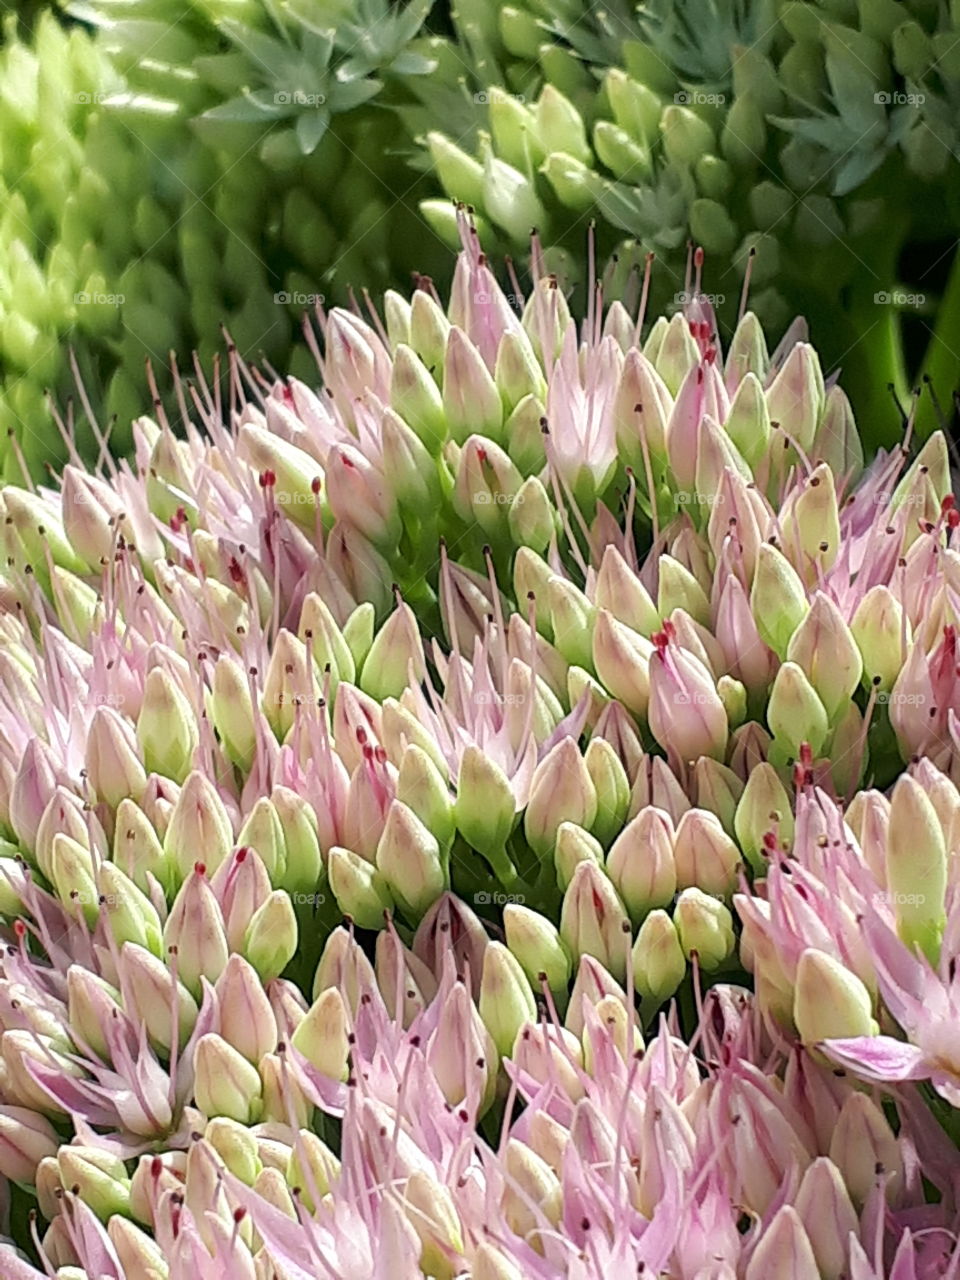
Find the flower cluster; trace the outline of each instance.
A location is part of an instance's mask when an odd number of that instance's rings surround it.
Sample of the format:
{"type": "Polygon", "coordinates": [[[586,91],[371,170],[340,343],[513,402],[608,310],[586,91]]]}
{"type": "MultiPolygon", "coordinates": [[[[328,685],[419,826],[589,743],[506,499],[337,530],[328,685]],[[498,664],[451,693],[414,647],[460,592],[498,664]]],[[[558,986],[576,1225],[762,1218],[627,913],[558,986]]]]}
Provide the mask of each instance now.
{"type": "MultiPolygon", "coordinates": [[[[958,945],[957,515],[943,436],[864,462],[850,408],[796,323],[773,354],[748,310],[723,348],[695,255],[686,309],[652,324],[597,292],[580,326],[549,274],[510,300],[462,218],[463,246],[447,308],[425,280],[410,299],[388,293],[382,314],[324,310],[310,340],[323,385],[265,376],[229,349],[227,385],[181,384],[175,424],[161,405],[134,424],[136,459],[87,472],[75,455],[55,485],[0,490],[0,930],[0,1155],[17,1243],[64,1277],[360,1276],[601,1277],[613,1264],[691,1280],[893,1276],[931,1280],[957,1267],[958,945]],[[45,1225],[15,1229],[31,1193],[45,1225]]],[[[11,1252],[7,1274],[35,1274],[11,1252]]]]}

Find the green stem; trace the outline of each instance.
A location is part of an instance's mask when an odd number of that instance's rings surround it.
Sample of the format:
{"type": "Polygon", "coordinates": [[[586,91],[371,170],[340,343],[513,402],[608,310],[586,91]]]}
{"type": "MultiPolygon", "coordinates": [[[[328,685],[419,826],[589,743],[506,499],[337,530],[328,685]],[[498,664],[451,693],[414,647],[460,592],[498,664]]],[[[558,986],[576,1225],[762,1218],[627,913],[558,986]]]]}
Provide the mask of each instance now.
{"type": "MultiPolygon", "coordinates": [[[[939,402],[950,416],[952,393],[960,387],[960,251],[954,257],[947,285],[938,309],[934,328],[929,341],[921,370],[921,378],[928,378],[939,402]]],[[[931,395],[923,394],[918,405],[916,428],[921,439],[925,438],[941,425],[931,395]]]]}

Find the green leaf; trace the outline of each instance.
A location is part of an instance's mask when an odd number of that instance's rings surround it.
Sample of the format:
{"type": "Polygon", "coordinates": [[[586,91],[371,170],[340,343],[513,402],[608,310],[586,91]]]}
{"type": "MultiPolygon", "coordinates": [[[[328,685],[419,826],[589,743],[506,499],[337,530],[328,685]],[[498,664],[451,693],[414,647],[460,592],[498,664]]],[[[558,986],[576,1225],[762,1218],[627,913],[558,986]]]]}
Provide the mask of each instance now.
{"type": "Polygon", "coordinates": [[[344,81],[340,80],[338,72],[337,82],[329,96],[328,101],[332,111],[336,113],[340,113],[351,110],[376,96],[382,88],[382,82],[375,79],[355,79],[344,81]]]}
{"type": "Polygon", "coordinates": [[[881,147],[854,152],[846,158],[835,172],[832,189],[834,196],[844,196],[863,183],[866,179],[880,167],[886,157],[886,151],[881,147]]]}

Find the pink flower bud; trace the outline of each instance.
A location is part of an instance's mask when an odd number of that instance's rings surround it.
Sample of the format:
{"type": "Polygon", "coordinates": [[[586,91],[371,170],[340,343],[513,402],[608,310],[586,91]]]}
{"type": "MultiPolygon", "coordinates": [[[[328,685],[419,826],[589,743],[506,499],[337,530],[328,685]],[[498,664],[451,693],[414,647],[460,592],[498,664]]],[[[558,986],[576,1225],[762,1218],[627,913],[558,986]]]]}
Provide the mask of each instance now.
{"type": "Polygon", "coordinates": [[[607,857],[607,872],[621,896],[635,923],[639,923],[651,909],[668,906],[673,900],[677,886],[677,870],[674,858],[674,824],[667,812],[648,805],[625,827],[612,846],[607,857]]]}
{"type": "Polygon", "coordinates": [[[618,895],[606,873],[591,860],[579,863],[564,897],[561,911],[560,936],[577,961],[582,955],[592,955],[606,967],[614,978],[621,981],[625,978],[627,954],[631,944],[629,921],[618,895]]]}
{"type": "Polygon", "coordinates": [[[741,861],[740,850],[713,814],[698,808],[693,808],[684,813],[676,829],[673,844],[673,854],[676,870],[676,884],[681,889],[695,887],[721,898],[728,897],[736,885],[737,871],[741,861]]]}
{"type": "Polygon", "coordinates": [[[32,1184],[35,1180],[37,1166],[43,1158],[56,1156],[60,1141],[50,1122],[31,1109],[9,1105],[0,1106],[0,1174],[14,1182],[32,1184]]]}
{"type": "Polygon", "coordinates": [[[602,608],[597,612],[592,649],[593,666],[599,679],[607,690],[635,715],[642,718],[646,716],[649,700],[649,665],[654,646],[641,635],[616,619],[610,612],[602,608]]]}
{"type": "Polygon", "coordinates": [[[808,1167],[796,1195],[795,1208],[809,1239],[822,1280],[839,1280],[846,1271],[850,1237],[858,1232],[858,1219],[839,1170],[828,1157],[819,1157],[808,1167]]]}
{"type": "Polygon", "coordinates": [[[220,1034],[250,1062],[256,1065],[264,1055],[276,1049],[278,1036],[276,1020],[260,979],[251,965],[241,956],[235,953],[230,955],[227,964],[216,983],[216,989],[220,1010],[220,1034]]]}
{"type": "Polygon", "coordinates": [[[883,1181],[888,1201],[895,1202],[901,1189],[904,1173],[900,1144],[879,1107],[865,1093],[851,1092],[842,1108],[830,1144],[829,1157],[840,1171],[854,1205],[861,1209],[879,1180],[883,1181]]]}
{"type": "Polygon", "coordinates": [[[197,770],[189,775],[175,803],[164,840],[164,854],[175,864],[180,876],[187,876],[200,852],[211,871],[216,871],[229,856],[233,843],[233,831],[225,805],[213,784],[205,774],[197,770]]]}
{"type": "Polygon", "coordinates": [[[454,1107],[464,1105],[473,1116],[481,1116],[494,1100],[498,1061],[497,1050],[464,984],[456,981],[443,1001],[436,1028],[426,1044],[427,1060],[449,1104],[454,1107]]]}
{"type": "Polygon", "coordinates": [[[711,676],[701,662],[672,642],[670,626],[655,636],[656,651],[650,660],[650,701],[648,715],[651,732],[681,763],[691,763],[701,756],[722,757],[726,750],[729,729],[727,716],[711,676]]]}
{"type": "Polygon", "coordinates": [[[201,1037],[196,1046],[194,1067],[195,1073],[194,1091],[197,1106],[208,1117],[225,1116],[244,1124],[254,1123],[260,1117],[262,1086],[257,1070],[234,1048],[218,1035],[210,1033],[201,1037]]]}
{"type": "Polygon", "coordinates": [[[799,1280],[819,1274],[817,1262],[810,1239],[797,1212],[792,1206],[784,1205],[774,1215],[752,1255],[745,1273],[745,1280],[799,1280]]]}
{"type": "Polygon", "coordinates": [[[207,879],[203,864],[198,863],[182,885],[174,901],[164,928],[164,943],[167,948],[176,947],[178,976],[193,996],[199,998],[201,994],[201,976],[214,983],[227,964],[228,947],[223,918],[220,907],[207,879]]]}
{"type": "Polygon", "coordinates": [[[596,817],[597,803],[596,790],[576,743],[572,737],[563,737],[538,764],[531,783],[530,794],[524,818],[524,829],[528,842],[539,856],[548,857],[552,854],[558,828],[563,821],[570,821],[589,830],[596,817]]]}

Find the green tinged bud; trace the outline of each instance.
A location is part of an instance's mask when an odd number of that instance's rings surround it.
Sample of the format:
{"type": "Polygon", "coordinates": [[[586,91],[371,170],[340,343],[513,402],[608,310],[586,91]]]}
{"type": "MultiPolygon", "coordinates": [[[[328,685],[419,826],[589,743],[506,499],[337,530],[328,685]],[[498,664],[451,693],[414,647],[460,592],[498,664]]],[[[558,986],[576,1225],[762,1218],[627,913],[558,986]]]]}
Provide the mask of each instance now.
{"type": "Polygon", "coordinates": [[[732,915],[722,901],[691,886],[682,892],[677,901],[674,918],[683,952],[690,959],[695,952],[701,967],[709,972],[719,968],[733,953],[735,946],[732,915]]]}
{"type": "Polygon", "coordinates": [[[887,839],[886,868],[887,889],[901,938],[910,948],[919,947],[933,965],[938,963],[945,920],[945,899],[947,880],[947,851],[942,828],[933,804],[921,785],[911,776],[902,774],[893,790],[887,839]]]}
{"type": "Polygon", "coordinates": [[[731,254],[737,243],[738,228],[722,204],[715,199],[701,198],[693,201],[690,207],[689,218],[690,232],[694,239],[708,253],[726,255],[731,254]]]}
{"type": "Polygon", "coordinates": [[[762,459],[768,450],[771,433],[771,423],[765,395],[759,377],[749,369],[744,375],[732,398],[728,415],[724,424],[724,428],[736,448],[751,467],[755,467],[762,459]]]}
{"type": "Polygon", "coordinates": [[[551,84],[546,83],[535,106],[536,130],[544,152],[564,152],[587,165],[593,158],[586,136],[583,120],[573,104],[551,84]]]}
{"type": "Polygon", "coordinates": [[[221,654],[215,662],[210,703],[212,719],[225,753],[232,763],[247,774],[252,766],[256,751],[255,713],[247,677],[234,657],[228,654],[221,654]]]}
{"type": "Polygon", "coordinates": [[[833,474],[825,464],[820,464],[808,479],[804,487],[790,496],[784,506],[780,519],[783,546],[809,588],[815,586],[836,561],[840,546],[839,513],[833,474]]]}
{"type": "Polygon", "coordinates": [[[593,632],[597,611],[584,594],[572,583],[558,575],[553,575],[548,579],[547,600],[549,604],[553,643],[567,662],[593,672],[592,652],[593,632]]]}
{"type": "Polygon", "coordinates": [[[522,966],[507,946],[493,940],[485,947],[478,1005],[480,1015],[501,1057],[508,1057],[511,1053],[518,1033],[523,1025],[536,1022],[537,1014],[536,1005],[527,976],[522,966]]]}
{"type": "Polygon", "coordinates": [[[399,698],[409,683],[421,681],[425,677],[426,665],[421,636],[415,616],[407,604],[398,598],[397,606],[376,635],[364,664],[359,684],[363,691],[380,702],[389,697],[399,698]]]}
{"type": "Polygon", "coordinates": [[[60,1179],[64,1187],[73,1189],[103,1222],[115,1214],[128,1214],[130,1207],[130,1180],[123,1162],[117,1157],[97,1148],[72,1144],[59,1147],[57,1154],[57,1162],[60,1179]]]}
{"type": "Polygon", "coordinates": [[[263,1167],[259,1156],[256,1137],[251,1130],[231,1119],[221,1116],[209,1120],[203,1135],[228,1170],[248,1186],[253,1186],[263,1167]]]}
{"type": "Polygon", "coordinates": [[[160,918],[150,899],[113,863],[105,860],[100,865],[97,878],[100,896],[100,909],[118,946],[131,942],[143,947],[158,956],[162,955],[162,926],[160,918]]]}
{"type": "Polygon", "coordinates": [[[385,826],[376,850],[376,866],[398,905],[409,918],[418,919],[447,888],[447,876],[437,840],[410,807],[395,799],[390,806],[385,826]]]}
{"type": "Polygon", "coordinates": [[[283,831],[276,811],[269,798],[261,796],[257,801],[246,818],[237,837],[237,846],[254,849],[261,859],[272,883],[278,883],[283,877],[286,865],[286,852],[283,831]]]}
{"type": "Polygon", "coordinates": [[[872,1015],[872,1000],[869,992],[860,979],[832,956],[809,947],[801,955],[797,966],[794,996],[793,1019],[802,1042],[810,1048],[824,1040],[877,1035],[879,1028],[872,1015]]]}
{"type": "Polygon", "coordinates": [[[448,852],[456,833],[454,804],[444,776],[429,755],[414,742],[405,748],[401,761],[397,784],[397,799],[409,808],[433,835],[444,853],[448,852]]]}
{"type": "Polygon", "coordinates": [[[485,436],[496,442],[502,434],[503,408],[498,389],[479,352],[467,335],[457,325],[450,328],[446,349],[442,403],[450,434],[456,442],[462,444],[472,436],[485,436]]]}
{"type": "Polygon", "coordinates": [[[641,926],[633,947],[633,975],[635,988],[643,998],[658,1006],[670,998],[678,988],[686,973],[686,959],[675,924],[665,910],[657,909],[648,915],[641,926]]]}
{"type": "Polygon", "coordinates": [[[319,841],[316,815],[307,801],[295,791],[279,785],[274,787],[271,796],[273,807],[279,821],[285,853],[285,863],[282,876],[282,886],[289,892],[308,892],[315,889],[324,871],[319,841]]]}
{"type": "Polygon", "coordinates": [[[801,743],[808,743],[815,758],[819,756],[825,744],[829,728],[826,710],[802,669],[795,662],[787,662],[780,667],[771,690],[767,711],[767,723],[776,740],[788,749],[790,756],[795,759],[799,758],[801,743]]]}
{"type": "Polygon", "coordinates": [[[751,771],[736,811],[734,822],[736,837],[741,849],[757,874],[763,875],[766,869],[765,848],[765,836],[771,832],[777,836],[779,844],[788,847],[792,842],[794,826],[789,797],[773,765],[763,761],[751,771]]]}
{"type": "Polygon", "coordinates": [[[262,982],[266,983],[279,976],[296,953],[298,934],[296,918],[289,895],[285,891],[276,890],[254,911],[246,930],[242,947],[243,954],[260,976],[262,982]]]}
{"type": "Polygon", "coordinates": [[[601,737],[593,737],[588,745],[584,757],[584,762],[597,796],[597,814],[593,827],[594,834],[602,847],[609,847],[617,833],[622,829],[630,804],[630,783],[621,760],[608,740],[601,737]]]}
{"type": "Polygon", "coordinates": [[[331,889],[342,912],[354,920],[360,928],[378,929],[382,926],[385,913],[393,910],[394,902],[383,875],[365,859],[350,851],[336,846],[329,851],[328,872],[331,889]]]}
{"type": "Polygon", "coordinates": [[[575,213],[585,214],[594,204],[598,185],[598,175],[575,157],[559,152],[552,152],[539,169],[544,174],[561,204],[575,213]]]}
{"type": "Polygon", "coordinates": [[[516,802],[507,777],[496,763],[472,743],[466,747],[461,759],[454,810],[457,828],[468,844],[486,857],[501,856],[508,837],[512,831],[516,817],[516,802]]]}
{"type": "Polygon", "coordinates": [[[507,947],[518,961],[535,991],[541,990],[541,973],[545,976],[548,987],[555,992],[565,992],[572,975],[571,959],[558,931],[546,917],[519,904],[508,903],[503,910],[503,922],[507,947]]]}
{"type": "Polygon", "coordinates": [[[787,658],[801,667],[821,699],[831,723],[836,722],[860,682],[863,668],[861,655],[853,636],[836,604],[825,593],[817,592],[814,596],[810,609],[791,639],[787,651],[787,658]]]}
{"type": "Polygon", "coordinates": [[[710,603],[702,587],[690,570],[670,555],[663,554],[658,561],[659,575],[657,610],[662,618],[669,618],[676,609],[681,609],[696,622],[709,629],[711,621],[710,603]]]}
{"type": "Polygon", "coordinates": [[[561,910],[560,936],[576,961],[586,954],[595,957],[617,981],[625,979],[631,932],[626,912],[610,879],[597,863],[589,859],[579,863],[565,893],[561,910]]]}
{"type": "Polygon", "coordinates": [[[223,802],[207,775],[197,770],[189,775],[176,800],[164,838],[164,854],[176,867],[182,877],[186,877],[200,856],[211,873],[227,859],[233,846],[233,834],[230,819],[223,802]]]}
{"type": "Polygon", "coordinates": [[[650,177],[652,170],[650,152],[644,144],[638,141],[625,129],[608,120],[599,120],[594,125],[593,142],[597,155],[604,166],[612,172],[617,180],[627,180],[637,183],[650,177]]]}
{"type": "Polygon", "coordinates": [[[276,478],[272,491],[275,502],[290,518],[307,531],[314,532],[320,507],[323,472],[319,464],[311,455],[272,432],[248,422],[241,427],[239,439],[240,452],[257,472],[271,471],[276,478]]]}
{"type": "Polygon", "coordinates": [[[319,1072],[334,1080],[345,1081],[349,1073],[350,1031],[346,1006],[337,987],[329,987],[319,995],[292,1035],[291,1043],[319,1072]]]}
{"type": "MultiPolygon", "coordinates": [[[[391,373],[390,396],[392,408],[402,421],[410,427],[429,454],[435,457],[447,436],[447,428],[443,402],[439,388],[423,359],[409,344],[401,343],[396,349],[391,373]]],[[[441,313],[440,318],[447,328],[435,326],[433,313],[426,310],[426,303],[418,307],[417,298],[426,296],[419,290],[411,310],[411,341],[413,336],[413,317],[419,319],[423,328],[429,327],[429,333],[424,335],[422,342],[439,346],[434,357],[441,367],[449,324],[441,313]]]]}
{"type": "Polygon", "coordinates": [[[259,1120],[262,1104],[262,1085],[257,1069],[219,1035],[208,1033],[200,1038],[196,1047],[194,1063],[195,1076],[194,1093],[197,1107],[208,1117],[224,1116],[246,1126],[259,1120]]]}
{"type": "Polygon", "coordinates": [[[590,831],[597,817],[597,791],[574,738],[564,736],[537,765],[531,782],[529,799],[524,817],[524,832],[531,847],[542,859],[552,856],[558,828],[562,822],[570,821],[590,831]]]}
{"type": "Polygon", "coordinates": [[[612,882],[619,892],[634,922],[639,923],[653,909],[665,907],[673,901],[677,887],[677,871],[673,853],[674,825],[668,813],[649,804],[642,808],[623,830],[614,842],[607,857],[606,868],[612,882]]]}
{"type": "Polygon", "coordinates": [[[300,641],[304,643],[315,667],[324,670],[329,667],[330,693],[332,699],[340,682],[354,683],[356,672],[352,653],[331,611],[317,592],[310,592],[302,604],[297,635],[300,641]]]}
{"type": "Polygon", "coordinates": [[[869,590],[858,605],[850,624],[850,629],[863,658],[863,684],[876,686],[881,692],[890,692],[906,660],[906,651],[911,639],[911,626],[904,617],[901,605],[887,586],[879,584],[869,590]]]}
{"type": "Polygon", "coordinates": [[[455,200],[481,208],[485,208],[484,189],[484,170],[482,165],[470,156],[442,133],[434,131],[428,134],[426,140],[434,166],[444,190],[455,200]]]}
{"type": "Polygon", "coordinates": [[[758,548],[755,575],[750,598],[751,608],[756,626],[762,640],[782,660],[786,658],[790,642],[809,610],[806,592],[802,581],[785,555],[769,543],[762,543],[758,548]]]}
{"type": "Polygon", "coordinates": [[[475,203],[518,244],[526,244],[533,228],[544,228],[546,216],[532,184],[520,171],[498,159],[488,147],[483,170],[482,196],[475,203]]]}
{"type": "Polygon", "coordinates": [[[575,823],[563,822],[558,830],[554,856],[558,887],[562,893],[567,889],[577,866],[581,861],[591,860],[602,866],[603,860],[603,849],[597,839],[575,823]]]}
{"type": "Polygon", "coordinates": [[[137,723],[137,736],[147,771],[171,778],[179,784],[184,782],[193,764],[193,758],[199,739],[196,717],[188,700],[170,672],[161,667],[155,667],[148,673],[144,686],[143,700],[137,723]]]}

